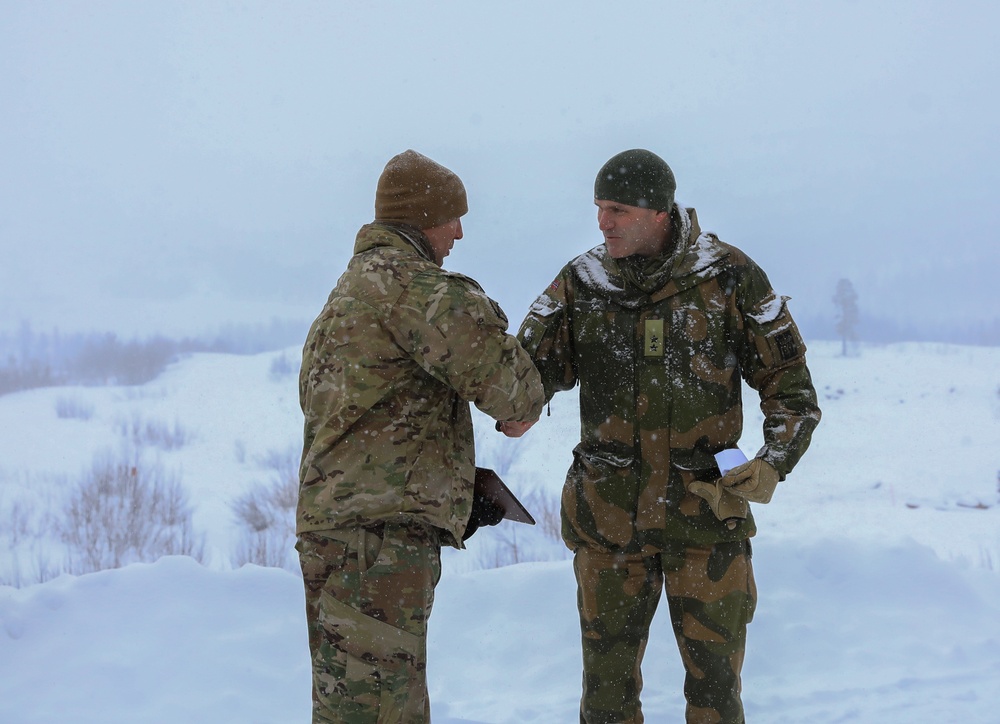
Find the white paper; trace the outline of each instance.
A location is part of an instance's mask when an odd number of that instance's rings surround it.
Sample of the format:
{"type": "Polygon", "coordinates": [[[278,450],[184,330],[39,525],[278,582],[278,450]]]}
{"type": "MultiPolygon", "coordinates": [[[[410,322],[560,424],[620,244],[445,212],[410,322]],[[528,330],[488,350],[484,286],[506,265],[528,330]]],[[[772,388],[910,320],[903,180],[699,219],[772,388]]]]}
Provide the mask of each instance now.
{"type": "Polygon", "coordinates": [[[724,475],[730,470],[744,463],[748,460],[744,453],[738,448],[730,448],[722,451],[714,455],[721,474],[724,475]]]}

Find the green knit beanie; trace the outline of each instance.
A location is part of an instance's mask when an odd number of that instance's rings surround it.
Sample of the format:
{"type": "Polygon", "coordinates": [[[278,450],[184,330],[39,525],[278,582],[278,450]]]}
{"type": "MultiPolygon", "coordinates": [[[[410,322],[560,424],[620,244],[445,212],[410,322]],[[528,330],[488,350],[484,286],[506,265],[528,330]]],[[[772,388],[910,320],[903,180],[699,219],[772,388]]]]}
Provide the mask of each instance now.
{"type": "Polygon", "coordinates": [[[627,205],[664,211],[672,210],[676,185],[673,173],[665,161],[652,152],[642,149],[632,149],[618,154],[610,159],[602,168],[595,179],[594,199],[612,201],[627,205]]]}

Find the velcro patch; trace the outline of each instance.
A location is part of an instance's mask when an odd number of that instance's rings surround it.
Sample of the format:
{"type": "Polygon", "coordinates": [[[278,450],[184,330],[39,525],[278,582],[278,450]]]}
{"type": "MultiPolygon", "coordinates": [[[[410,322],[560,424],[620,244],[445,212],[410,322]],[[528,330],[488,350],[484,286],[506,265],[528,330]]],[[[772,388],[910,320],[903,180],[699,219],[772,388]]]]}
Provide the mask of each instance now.
{"type": "Polygon", "coordinates": [[[664,357],[664,321],[661,319],[645,319],[644,349],[646,357],[664,357]]]}
{"type": "Polygon", "coordinates": [[[546,294],[542,294],[533,302],[529,309],[529,313],[543,318],[550,316],[561,309],[563,305],[546,294]]]}
{"type": "Polygon", "coordinates": [[[782,361],[787,361],[795,358],[800,355],[800,350],[794,335],[791,329],[787,329],[775,335],[774,339],[779,351],[782,361]]]}

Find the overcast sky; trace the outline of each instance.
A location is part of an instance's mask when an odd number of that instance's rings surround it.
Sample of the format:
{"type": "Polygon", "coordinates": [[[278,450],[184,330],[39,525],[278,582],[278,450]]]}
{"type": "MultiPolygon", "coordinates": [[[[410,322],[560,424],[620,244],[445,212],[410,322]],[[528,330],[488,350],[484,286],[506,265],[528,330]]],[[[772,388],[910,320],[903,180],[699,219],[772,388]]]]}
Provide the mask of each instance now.
{"type": "Polygon", "coordinates": [[[852,279],[864,312],[915,324],[997,319],[998,248],[1000,5],[972,0],[636,2],[536,1],[306,2],[59,2],[0,0],[0,331],[28,320],[37,330],[113,330],[124,334],[201,333],[223,323],[313,318],[342,270],[359,226],[371,220],[376,179],[389,157],[411,147],[454,169],[466,183],[470,199],[465,236],[445,265],[478,278],[517,325],[529,303],[568,259],[600,242],[592,196],[594,175],[611,154],[641,146],[660,154],[676,171],[679,202],[696,207],[702,224],[759,261],[797,316],[830,314],[837,279],[852,279]]]}

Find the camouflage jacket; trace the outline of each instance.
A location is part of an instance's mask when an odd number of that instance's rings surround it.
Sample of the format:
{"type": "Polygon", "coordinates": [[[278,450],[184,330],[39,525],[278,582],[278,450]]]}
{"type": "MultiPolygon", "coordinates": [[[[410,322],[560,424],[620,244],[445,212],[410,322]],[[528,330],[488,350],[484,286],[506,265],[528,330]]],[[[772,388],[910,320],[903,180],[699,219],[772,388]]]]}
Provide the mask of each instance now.
{"type": "Polygon", "coordinates": [[[508,322],[502,311],[473,279],[443,270],[433,262],[424,236],[413,227],[370,224],[359,230],[352,259],[311,328],[304,347],[299,389],[304,419],[304,448],[301,464],[297,532],[370,525],[400,516],[420,521],[447,532],[444,541],[458,546],[470,514],[475,461],[470,402],[497,420],[536,419],[544,403],[538,373],[516,339],[506,333],[508,322]]]}
{"type": "Polygon", "coordinates": [[[686,490],[691,481],[718,479],[713,454],[738,444],[742,430],[741,377],[760,394],[765,443],[759,454],[785,476],[805,451],[821,415],[805,360],[804,342],[786,307],[787,297],[776,297],[763,271],[744,253],[699,229],[694,211],[677,207],[673,213],[674,253],[664,260],[658,284],[647,293],[625,281],[623,261],[610,258],[603,244],[572,260],[532,305],[518,335],[541,373],[547,399],[580,383],[581,442],[577,445],[562,495],[563,538],[572,549],[584,546],[610,551],[655,552],[665,539],[701,544],[743,539],[756,533],[752,515],[732,530],[715,518],[705,501],[686,490]]]}

